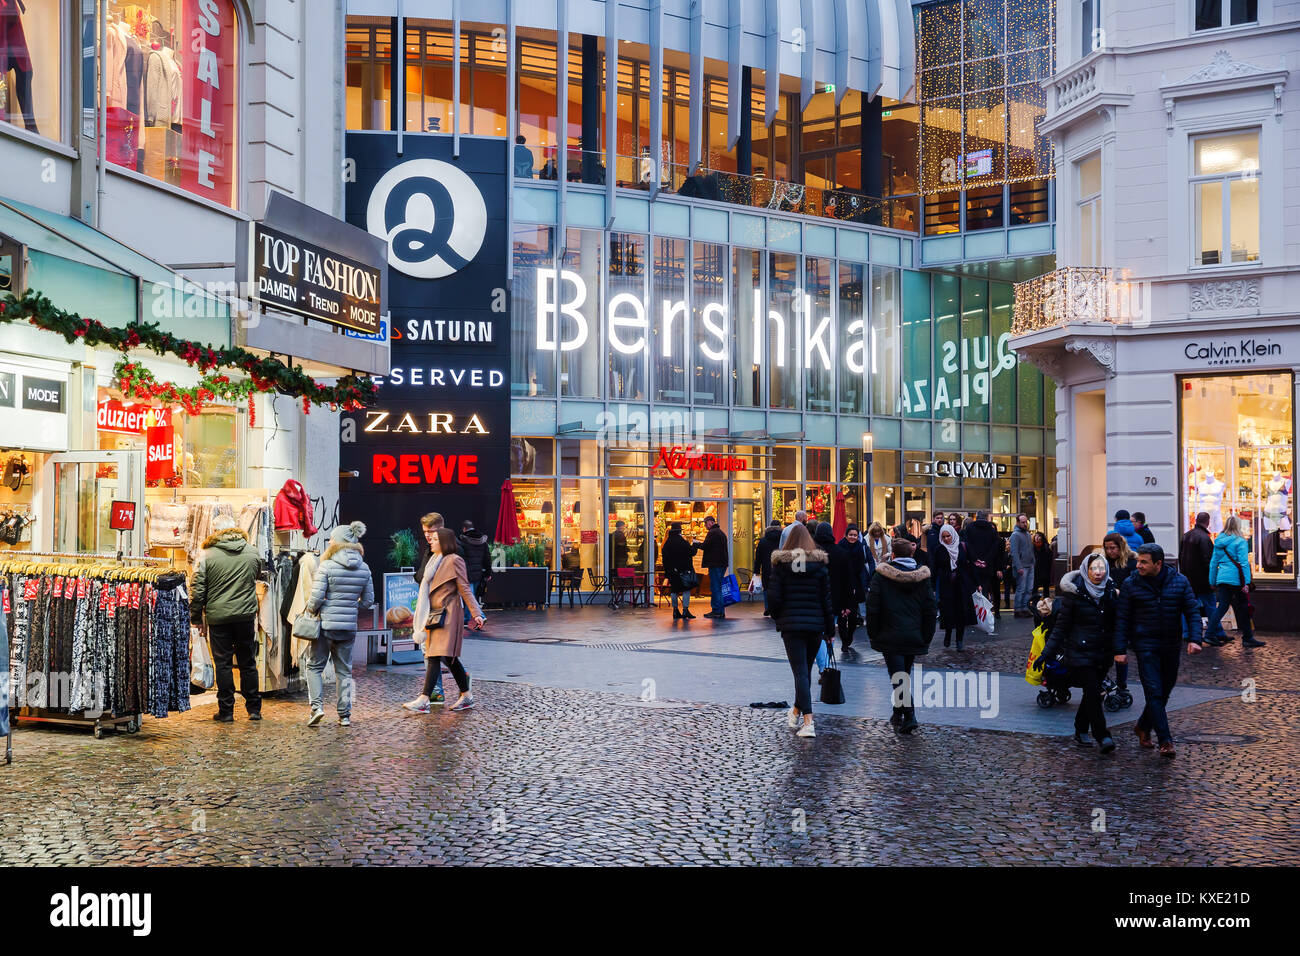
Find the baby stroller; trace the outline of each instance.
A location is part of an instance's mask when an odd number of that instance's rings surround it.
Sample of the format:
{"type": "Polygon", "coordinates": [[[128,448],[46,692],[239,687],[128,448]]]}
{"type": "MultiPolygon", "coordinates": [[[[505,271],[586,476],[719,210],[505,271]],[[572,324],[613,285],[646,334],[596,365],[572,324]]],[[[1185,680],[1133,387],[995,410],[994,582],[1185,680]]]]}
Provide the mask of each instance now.
{"type": "MultiPolygon", "coordinates": [[[[1068,703],[1073,696],[1068,680],[1068,670],[1059,658],[1045,661],[1041,671],[1042,683],[1036,699],[1038,706],[1045,709],[1068,703]]],[[[1102,678],[1101,686],[1104,708],[1110,713],[1132,706],[1133,695],[1126,689],[1120,690],[1114,680],[1108,675],[1102,678]]],[[[1044,642],[1049,635],[1059,609],[1059,598],[1051,602],[1051,611],[1045,614],[1037,605],[1033,609],[1036,626],[1042,627],[1044,642]]]]}
{"type": "Polygon", "coordinates": [[[1120,689],[1117,684],[1108,674],[1102,679],[1103,707],[1108,712],[1114,712],[1131,707],[1133,703],[1133,694],[1126,688],[1120,689]]]}

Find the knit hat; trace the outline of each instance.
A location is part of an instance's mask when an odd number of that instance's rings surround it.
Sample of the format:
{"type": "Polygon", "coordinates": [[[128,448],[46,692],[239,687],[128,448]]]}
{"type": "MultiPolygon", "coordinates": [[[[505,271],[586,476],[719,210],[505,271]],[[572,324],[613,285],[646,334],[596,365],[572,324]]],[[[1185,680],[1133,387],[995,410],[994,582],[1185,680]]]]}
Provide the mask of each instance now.
{"type": "Polygon", "coordinates": [[[349,524],[335,527],[332,531],[329,539],[331,544],[358,544],[366,532],[366,526],[361,521],[354,521],[349,524]]]}
{"type": "Polygon", "coordinates": [[[233,517],[224,513],[220,513],[213,516],[211,528],[213,534],[218,533],[233,529],[237,526],[233,517]]]}

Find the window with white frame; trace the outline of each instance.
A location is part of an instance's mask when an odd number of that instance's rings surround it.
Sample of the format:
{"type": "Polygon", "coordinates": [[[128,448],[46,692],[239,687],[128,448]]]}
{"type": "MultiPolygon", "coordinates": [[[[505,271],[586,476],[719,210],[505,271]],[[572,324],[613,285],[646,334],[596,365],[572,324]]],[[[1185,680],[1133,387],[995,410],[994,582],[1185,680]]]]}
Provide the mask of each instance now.
{"type": "Polygon", "coordinates": [[[1076,171],[1078,242],[1078,264],[1082,266],[1098,266],[1102,264],[1102,230],[1101,161],[1100,152],[1075,162],[1076,171]]]}
{"type": "Polygon", "coordinates": [[[1258,0],[1193,0],[1195,23],[1195,30],[1199,31],[1258,22],[1258,0]]]}
{"type": "Polygon", "coordinates": [[[1101,0],[1079,0],[1080,52],[1080,58],[1086,57],[1095,50],[1100,49],[1104,46],[1103,34],[1100,23],[1101,13],[1101,0]]]}
{"type": "Polygon", "coordinates": [[[1191,201],[1194,212],[1193,229],[1193,264],[1198,265],[1224,265],[1258,261],[1260,257],[1259,129],[1195,137],[1192,141],[1193,173],[1191,180],[1191,201]]]}

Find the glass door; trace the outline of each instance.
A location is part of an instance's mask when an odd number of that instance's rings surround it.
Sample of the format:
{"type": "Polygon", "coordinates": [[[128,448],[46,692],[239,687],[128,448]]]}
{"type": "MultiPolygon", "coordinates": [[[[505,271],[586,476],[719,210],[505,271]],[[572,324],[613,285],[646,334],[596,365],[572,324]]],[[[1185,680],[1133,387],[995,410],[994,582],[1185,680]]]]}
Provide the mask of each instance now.
{"type": "Polygon", "coordinates": [[[121,551],[138,556],[143,554],[144,530],[144,464],[142,451],[114,451],[109,452],[77,452],[51,455],[46,462],[42,478],[42,488],[52,499],[52,506],[42,509],[54,517],[48,529],[43,531],[43,550],[73,553],[112,553],[119,550],[118,532],[110,527],[111,506],[114,501],[135,503],[135,529],[121,533],[121,551]]]}

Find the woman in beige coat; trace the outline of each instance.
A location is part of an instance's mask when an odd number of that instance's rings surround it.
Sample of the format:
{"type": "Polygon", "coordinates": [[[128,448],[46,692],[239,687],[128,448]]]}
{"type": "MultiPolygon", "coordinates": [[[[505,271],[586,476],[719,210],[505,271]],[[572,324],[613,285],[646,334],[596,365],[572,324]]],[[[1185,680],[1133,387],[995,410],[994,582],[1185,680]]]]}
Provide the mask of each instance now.
{"type": "Polygon", "coordinates": [[[449,709],[460,712],[474,706],[469,677],[459,659],[462,650],[464,623],[464,606],[469,608],[474,629],[480,629],[486,621],[467,579],[465,562],[456,552],[456,537],[450,529],[440,527],[430,542],[433,551],[427,564],[421,581],[414,618],[416,634],[423,634],[427,671],[421,694],[402,707],[418,713],[430,713],[430,696],[439,677],[443,663],[447,664],[460,691],[459,700],[449,709]],[[443,611],[441,627],[425,631],[430,612],[443,611]]]}

